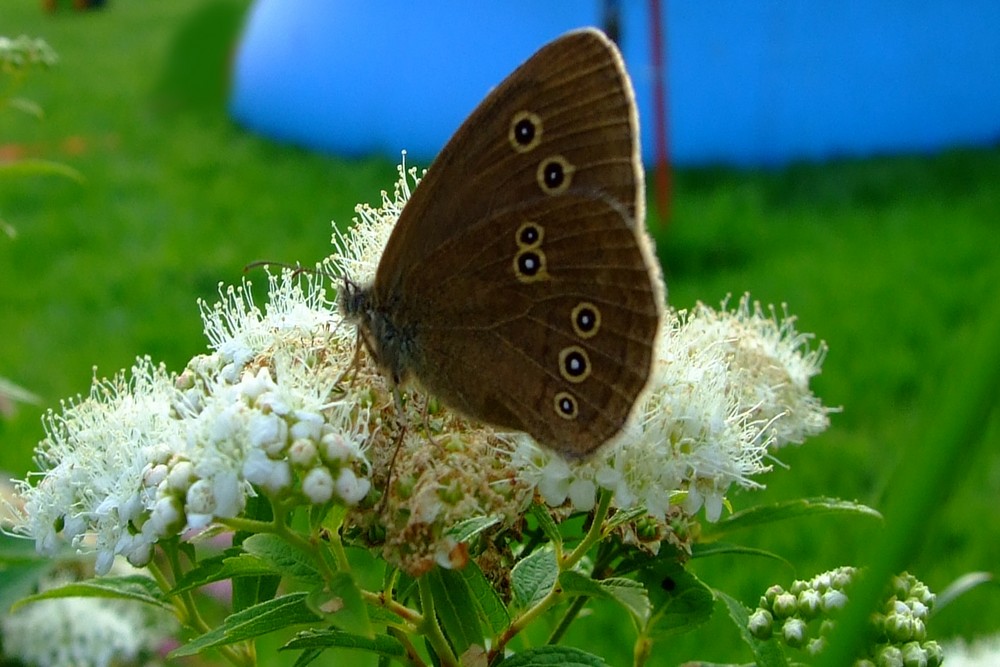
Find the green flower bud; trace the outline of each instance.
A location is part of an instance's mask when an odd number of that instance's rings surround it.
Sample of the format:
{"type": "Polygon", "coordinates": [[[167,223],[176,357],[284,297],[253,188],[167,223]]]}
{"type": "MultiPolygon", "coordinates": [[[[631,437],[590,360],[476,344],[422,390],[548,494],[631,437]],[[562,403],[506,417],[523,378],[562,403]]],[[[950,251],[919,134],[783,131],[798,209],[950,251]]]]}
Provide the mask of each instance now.
{"type": "Polygon", "coordinates": [[[885,633],[891,643],[900,644],[910,641],[914,638],[914,624],[913,619],[909,614],[893,613],[886,615],[884,626],[885,633]]]}
{"type": "Polygon", "coordinates": [[[793,616],[797,611],[797,600],[794,594],[788,593],[781,593],[775,600],[773,606],[773,611],[775,618],[782,619],[793,616]]]}
{"type": "Polygon", "coordinates": [[[788,618],[784,623],[782,627],[782,638],[788,646],[795,648],[800,648],[805,645],[807,638],[807,627],[805,622],[797,618],[788,618]]]}
{"type": "Polygon", "coordinates": [[[877,653],[875,660],[877,667],[904,667],[902,652],[896,646],[890,645],[885,645],[877,653]]]}
{"type": "Polygon", "coordinates": [[[903,659],[905,667],[927,667],[928,662],[926,654],[918,642],[910,642],[903,646],[902,651],[903,659]]]}
{"type": "Polygon", "coordinates": [[[939,667],[944,661],[944,654],[940,645],[935,641],[926,641],[922,646],[927,656],[928,662],[927,661],[928,667],[939,667]]]}
{"type": "Polygon", "coordinates": [[[762,596],[762,602],[760,606],[768,609],[772,608],[777,596],[784,593],[784,589],[779,585],[771,585],[765,592],[764,596],[762,596]]]}
{"type": "Polygon", "coordinates": [[[820,595],[815,589],[805,589],[797,596],[797,606],[800,617],[808,620],[814,618],[820,613],[822,600],[820,595]]]}
{"type": "Polygon", "coordinates": [[[772,636],[773,630],[773,618],[771,613],[766,609],[759,608],[750,615],[748,623],[748,629],[753,636],[761,640],[767,640],[772,636]]]}

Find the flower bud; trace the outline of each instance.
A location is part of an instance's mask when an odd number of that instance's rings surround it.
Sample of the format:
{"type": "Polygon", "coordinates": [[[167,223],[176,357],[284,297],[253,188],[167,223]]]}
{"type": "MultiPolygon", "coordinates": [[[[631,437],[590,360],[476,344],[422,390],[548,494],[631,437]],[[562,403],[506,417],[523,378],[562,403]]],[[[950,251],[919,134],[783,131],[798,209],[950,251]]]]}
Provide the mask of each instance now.
{"type": "Polygon", "coordinates": [[[304,495],[314,504],[321,504],[329,501],[332,497],[334,489],[334,482],[328,469],[322,466],[319,466],[309,471],[302,480],[302,490],[304,495]]]}
{"type": "Polygon", "coordinates": [[[899,648],[893,645],[886,645],[879,649],[875,660],[877,667],[904,667],[902,653],[899,648]]]}
{"type": "Polygon", "coordinates": [[[788,646],[795,648],[800,648],[805,645],[807,638],[807,627],[805,622],[797,618],[788,618],[784,623],[782,627],[782,638],[788,646]]]}
{"type": "Polygon", "coordinates": [[[773,630],[773,619],[772,615],[768,610],[759,608],[750,615],[748,623],[748,629],[751,634],[758,639],[763,640],[767,640],[772,636],[773,630]]]}
{"type": "Polygon", "coordinates": [[[914,636],[913,618],[908,614],[894,613],[887,614],[884,625],[885,633],[891,643],[897,644],[901,644],[912,640],[914,636]]]}
{"type": "Polygon", "coordinates": [[[797,609],[801,617],[807,620],[814,618],[820,613],[822,600],[820,595],[816,590],[810,589],[805,589],[797,596],[797,609]]]}
{"type": "Polygon", "coordinates": [[[939,667],[944,661],[944,654],[940,645],[935,641],[926,641],[922,646],[927,656],[928,662],[928,667],[939,667]]]}
{"type": "Polygon", "coordinates": [[[774,602],[773,611],[775,618],[782,619],[793,616],[797,611],[797,601],[794,595],[786,592],[777,596],[774,602]]]}
{"type": "Polygon", "coordinates": [[[314,465],[317,461],[317,448],[314,440],[304,439],[296,439],[289,448],[288,457],[291,463],[298,468],[306,468],[314,465]]]}
{"type": "Polygon", "coordinates": [[[841,609],[845,606],[848,600],[847,596],[841,591],[832,588],[823,593],[821,600],[821,608],[827,612],[841,609]]]}
{"type": "Polygon", "coordinates": [[[920,644],[916,641],[905,644],[902,649],[904,667],[927,667],[928,661],[927,656],[920,644]]]}

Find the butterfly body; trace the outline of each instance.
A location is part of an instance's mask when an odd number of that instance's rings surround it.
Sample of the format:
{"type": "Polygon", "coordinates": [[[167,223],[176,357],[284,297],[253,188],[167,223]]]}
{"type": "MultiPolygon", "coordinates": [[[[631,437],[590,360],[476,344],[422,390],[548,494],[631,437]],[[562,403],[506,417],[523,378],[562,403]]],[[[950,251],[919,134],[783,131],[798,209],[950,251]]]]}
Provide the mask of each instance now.
{"type": "Polygon", "coordinates": [[[341,295],[341,310],[356,325],[378,366],[397,384],[414,376],[424,388],[461,413],[504,428],[525,431],[542,444],[569,457],[585,457],[620,431],[649,375],[662,298],[657,269],[643,231],[643,176],[638,154],[638,123],[630,84],[617,49],[597,30],[571,32],[542,48],[489,95],[460,128],[429,169],[399,217],[371,285],[348,285],[341,295]]]}

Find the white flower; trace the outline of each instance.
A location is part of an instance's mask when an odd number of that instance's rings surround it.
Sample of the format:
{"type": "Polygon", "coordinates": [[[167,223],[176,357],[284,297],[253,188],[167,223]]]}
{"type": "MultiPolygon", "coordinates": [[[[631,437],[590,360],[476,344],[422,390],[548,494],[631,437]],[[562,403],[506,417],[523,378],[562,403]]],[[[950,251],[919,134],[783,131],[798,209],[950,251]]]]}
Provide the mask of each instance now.
{"type": "MultiPolygon", "coordinates": [[[[268,301],[264,313],[254,305],[248,284],[222,291],[222,303],[202,307],[206,333],[216,352],[194,358],[182,375],[175,376],[141,358],[128,375],[121,373],[111,380],[95,380],[89,396],[63,405],[61,413],[50,413],[45,420],[47,435],[36,454],[42,471],[17,486],[24,503],[13,532],[35,539],[38,550],[53,554],[66,541],[78,548],[93,548],[98,554],[97,571],[106,574],[119,554],[136,563],[147,563],[157,540],[240,515],[254,483],[271,495],[290,494],[294,486],[289,456],[300,465],[316,460],[321,438],[338,443],[334,476],[349,468],[358,477],[369,473],[364,447],[368,437],[368,413],[357,397],[335,389],[353,356],[354,346],[331,334],[340,321],[318,276],[268,275],[268,301]],[[288,450],[294,441],[300,444],[293,453],[288,450]]],[[[359,502],[369,487],[360,482],[346,485],[352,502],[359,502]]]]}
{"type": "Polygon", "coordinates": [[[420,181],[415,168],[406,169],[404,151],[402,164],[397,167],[399,178],[395,184],[392,197],[385,191],[381,192],[382,204],[377,208],[367,204],[359,204],[355,209],[354,224],[346,234],[334,227],[333,243],[336,250],[326,263],[331,275],[346,277],[359,284],[369,284],[374,281],[375,273],[383,251],[399,216],[412,191],[420,181]]]}

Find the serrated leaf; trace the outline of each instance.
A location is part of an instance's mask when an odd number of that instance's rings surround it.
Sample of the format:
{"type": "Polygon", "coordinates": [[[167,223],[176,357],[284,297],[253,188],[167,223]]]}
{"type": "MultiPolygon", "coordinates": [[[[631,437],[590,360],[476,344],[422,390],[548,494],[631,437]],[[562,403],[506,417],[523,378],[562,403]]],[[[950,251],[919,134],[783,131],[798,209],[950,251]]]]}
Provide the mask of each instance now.
{"type": "Polygon", "coordinates": [[[105,577],[76,582],[41,592],[22,599],[13,606],[12,611],[26,604],[39,600],[68,597],[89,597],[112,598],[136,601],[164,608],[170,608],[171,606],[152,578],[140,575],[131,575],[119,577],[105,577]]]}
{"type": "Polygon", "coordinates": [[[778,555],[768,551],[729,543],[719,542],[709,542],[707,543],[697,543],[692,545],[691,558],[707,557],[721,555],[741,555],[762,557],[775,560],[791,568],[795,568],[790,562],[778,555]]]}
{"type": "Polygon", "coordinates": [[[566,571],[559,574],[559,583],[564,593],[571,596],[577,596],[584,595],[595,598],[612,600],[624,606],[642,626],[648,620],[651,610],[650,602],[645,589],[639,582],[624,578],[610,578],[603,580],[595,580],[575,571],[566,571]]]}
{"type": "Polygon", "coordinates": [[[519,561],[512,570],[511,581],[513,600],[516,606],[522,609],[530,608],[553,590],[559,571],[554,551],[546,546],[538,549],[519,561]]]}
{"type": "Polygon", "coordinates": [[[330,621],[344,631],[368,637],[373,636],[373,630],[368,613],[368,606],[364,601],[361,590],[349,572],[336,572],[329,582],[329,588],[310,594],[308,601],[311,607],[328,617],[330,621]]]}
{"type": "Polygon", "coordinates": [[[322,578],[310,556],[277,535],[262,533],[253,535],[243,541],[242,546],[245,551],[271,565],[278,574],[309,583],[320,583],[322,578]]]}
{"type": "Polygon", "coordinates": [[[460,572],[465,580],[481,618],[494,635],[498,635],[510,626],[510,618],[504,603],[475,561],[470,561],[460,572]]]}
{"type": "Polygon", "coordinates": [[[466,542],[478,534],[502,521],[503,516],[498,514],[490,516],[485,516],[473,517],[462,521],[454,525],[447,533],[447,534],[458,542],[466,542]]]}
{"type": "Polygon", "coordinates": [[[827,514],[852,514],[881,520],[882,516],[878,511],[860,503],[833,498],[819,497],[813,498],[798,499],[754,507],[738,512],[715,523],[704,525],[703,535],[707,537],[716,537],[737,530],[794,518],[827,514]]]}
{"type": "Polygon", "coordinates": [[[562,544],[562,536],[557,526],[548,510],[547,506],[537,503],[533,503],[531,507],[531,513],[538,522],[540,528],[551,543],[558,544],[562,544]]]}
{"type": "Polygon", "coordinates": [[[777,639],[760,640],[752,635],[749,630],[749,614],[747,608],[739,601],[716,589],[715,594],[726,606],[729,617],[737,628],[742,638],[752,650],[757,667],[787,667],[788,663],[777,639]]]}
{"type": "Polygon", "coordinates": [[[297,592],[257,604],[227,617],[221,626],[192,640],[187,644],[176,649],[169,654],[170,658],[194,655],[208,648],[247,640],[294,625],[319,622],[323,619],[310,609],[306,603],[307,593],[297,592]]]}
{"type": "Polygon", "coordinates": [[[370,638],[334,629],[314,629],[301,632],[279,649],[282,650],[342,648],[363,650],[394,658],[404,657],[406,653],[402,644],[393,637],[383,634],[377,634],[370,638]]]}
{"type": "Polygon", "coordinates": [[[472,645],[484,646],[483,632],[479,620],[479,615],[473,612],[475,605],[472,594],[464,577],[458,572],[437,567],[424,575],[430,588],[434,602],[436,614],[456,653],[462,654],[472,645]]]}
{"type": "Polygon", "coordinates": [[[274,574],[274,570],[271,566],[255,556],[243,553],[236,549],[229,549],[223,554],[204,559],[194,568],[179,579],[171,593],[175,594],[195,589],[214,582],[232,579],[238,577],[260,576],[274,574]]]}
{"type": "Polygon", "coordinates": [[[603,658],[572,647],[555,645],[534,648],[508,657],[499,663],[498,667],[609,667],[603,658]]]}
{"type": "Polygon", "coordinates": [[[711,616],[714,605],[713,591],[677,563],[658,562],[652,566],[639,571],[639,578],[648,594],[652,609],[645,634],[654,640],[687,631],[708,621],[711,616]]]}
{"type": "Polygon", "coordinates": [[[599,581],[601,586],[610,593],[611,597],[630,611],[640,624],[648,621],[651,613],[651,604],[645,588],[639,582],[629,579],[616,577],[599,581]]]}

